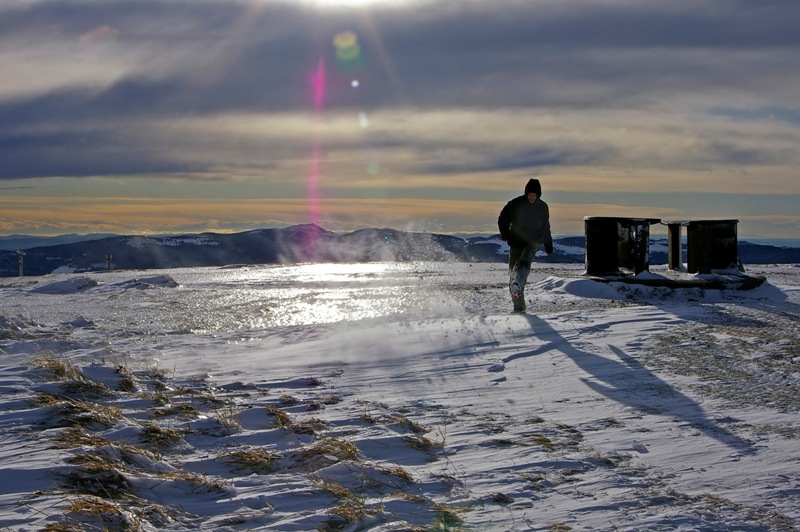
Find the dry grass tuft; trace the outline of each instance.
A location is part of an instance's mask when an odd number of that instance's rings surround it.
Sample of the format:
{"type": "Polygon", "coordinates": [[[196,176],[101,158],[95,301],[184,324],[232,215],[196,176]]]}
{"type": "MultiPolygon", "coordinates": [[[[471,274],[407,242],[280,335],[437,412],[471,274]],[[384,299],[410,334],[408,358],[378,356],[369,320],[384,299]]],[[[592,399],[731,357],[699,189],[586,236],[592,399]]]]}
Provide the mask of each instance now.
{"type": "Polygon", "coordinates": [[[152,530],[153,526],[148,526],[145,521],[157,527],[165,526],[174,521],[176,515],[175,511],[165,506],[154,504],[146,504],[142,501],[134,501],[114,502],[92,496],[84,496],[70,500],[66,510],[68,518],[72,521],[85,521],[87,517],[90,522],[83,522],[73,528],[53,528],[45,530],[59,531],[65,530],[152,530]]]}
{"type": "Polygon", "coordinates": [[[84,378],[78,370],[70,360],[66,358],[56,358],[52,353],[47,354],[36,358],[30,363],[33,368],[44,370],[48,374],[48,378],[53,381],[73,381],[84,380],[84,378]]]}
{"type": "Polygon", "coordinates": [[[85,532],[86,528],[81,525],[76,525],[65,523],[55,523],[46,525],[42,528],[42,532],[85,532]]]}
{"type": "Polygon", "coordinates": [[[404,481],[411,483],[415,482],[412,474],[405,469],[398,466],[393,468],[380,468],[380,470],[386,473],[399,478],[404,481]]]}
{"type": "Polygon", "coordinates": [[[427,504],[431,501],[429,499],[421,495],[413,494],[402,492],[398,492],[390,495],[390,497],[396,499],[400,499],[417,503],[423,503],[427,504]]]}
{"type": "Polygon", "coordinates": [[[433,452],[442,446],[441,445],[424,436],[414,434],[405,436],[403,440],[408,446],[422,452],[433,452]]]}
{"type": "Polygon", "coordinates": [[[66,400],[58,395],[42,392],[38,393],[32,398],[28,401],[32,404],[31,405],[36,407],[53,406],[57,405],[66,400]]]}
{"type": "Polygon", "coordinates": [[[613,459],[602,455],[598,452],[597,452],[592,455],[592,459],[597,462],[601,464],[612,468],[616,468],[619,464],[613,459]]]}
{"type": "Polygon", "coordinates": [[[463,524],[463,520],[458,513],[465,510],[459,510],[454,507],[449,505],[435,504],[433,509],[436,511],[437,517],[432,528],[435,530],[450,530],[459,527],[463,524]]]}
{"type": "Polygon", "coordinates": [[[554,451],[556,448],[556,446],[552,440],[548,437],[544,435],[535,433],[525,435],[525,437],[533,441],[533,443],[550,451],[554,451]]]}
{"type": "Polygon", "coordinates": [[[323,530],[337,531],[347,529],[368,515],[365,505],[365,501],[362,499],[353,498],[344,499],[344,503],[328,510],[330,518],[326,523],[326,528],[323,530]]]}
{"type": "Polygon", "coordinates": [[[80,401],[47,393],[39,393],[30,402],[35,406],[50,406],[54,414],[61,417],[54,426],[67,427],[75,426],[86,427],[92,427],[101,426],[106,428],[115,425],[122,415],[122,410],[118,407],[80,401]]]}
{"type": "Polygon", "coordinates": [[[287,394],[280,396],[279,401],[281,405],[285,407],[294,406],[300,403],[300,400],[293,396],[287,394]]]}
{"type": "Polygon", "coordinates": [[[325,492],[334,496],[339,499],[354,499],[355,497],[351,490],[340,484],[335,482],[325,481],[321,483],[320,489],[325,492]]]}
{"type": "Polygon", "coordinates": [[[160,427],[154,424],[149,424],[144,426],[139,437],[141,441],[160,450],[169,448],[183,440],[183,434],[178,430],[160,427]]]}
{"type": "Polygon", "coordinates": [[[317,430],[325,427],[326,423],[322,420],[315,418],[314,418],[298,423],[293,423],[291,426],[291,430],[296,434],[311,435],[315,435],[317,430]]]}
{"type": "Polygon", "coordinates": [[[203,391],[184,386],[176,389],[172,392],[174,396],[201,397],[202,399],[208,395],[203,391]]]}
{"type": "Polygon", "coordinates": [[[273,405],[266,405],[264,408],[266,409],[268,414],[272,416],[274,420],[272,428],[291,428],[293,422],[289,414],[277,407],[273,405]]]}
{"type": "Polygon", "coordinates": [[[233,467],[234,471],[241,472],[249,472],[257,474],[265,474],[275,472],[281,468],[281,455],[269,451],[262,448],[253,448],[245,450],[239,450],[222,455],[220,459],[233,467]]]}
{"type": "Polygon", "coordinates": [[[170,397],[166,392],[166,390],[158,390],[160,391],[147,392],[143,392],[139,394],[141,398],[152,403],[152,404],[157,405],[155,408],[168,406],[172,403],[170,397]]]}
{"type": "Polygon", "coordinates": [[[165,480],[185,482],[192,485],[192,492],[196,494],[203,493],[221,493],[225,491],[226,485],[223,480],[214,479],[194,473],[185,471],[174,471],[158,475],[158,478],[165,480]]]}
{"type": "Polygon", "coordinates": [[[100,472],[115,468],[113,462],[105,456],[96,453],[88,452],[81,452],[67,459],[67,462],[73,464],[77,465],[89,472],[100,472]]]}
{"type": "Polygon", "coordinates": [[[63,383],[60,388],[65,394],[81,396],[81,397],[94,399],[109,396],[112,394],[111,390],[104,384],[86,380],[72,380],[63,383]]]}
{"type": "Polygon", "coordinates": [[[221,427],[223,427],[228,434],[233,434],[241,429],[241,417],[243,408],[239,407],[230,401],[228,401],[216,406],[214,410],[215,416],[221,427]]]}
{"type": "Polygon", "coordinates": [[[379,418],[375,416],[370,413],[366,406],[362,410],[359,416],[361,419],[371,424],[377,424],[380,422],[379,418]]]}
{"type": "Polygon", "coordinates": [[[535,490],[542,490],[546,489],[547,485],[547,479],[545,475],[541,474],[532,474],[528,475],[524,475],[522,478],[528,482],[528,488],[535,490]]]}
{"type": "Polygon", "coordinates": [[[116,373],[122,376],[118,384],[118,389],[124,392],[131,393],[136,391],[138,387],[137,382],[133,373],[125,366],[120,365],[116,368],[116,373]]]}
{"type": "Polygon", "coordinates": [[[188,403],[179,403],[177,404],[171,404],[151,409],[150,413],[153,418],[161,418],[173,416],[177,416],[181,419],[186,420],[194,418],[200,415],[200,412],[192,405],[188,403]]]}
{"type": "Polygon", "coordinates": [[[328,395],[321,397],[320,400],[323,404],[328,405],[334,405],[339,403],[343,400],[340,396],[332,395],[328,395]]]}
{"type": "Polygon", "coordinates": [[[418,423],[411,420],[404,416],[392,418],[391,423],[398,424],[403,428],[412,432],[416,434],[423,434],[429,432],[431,430],[418,423]]]}
{"type": "Polygon", "coordinates": [[[308,454],[321,455],[326,455],[333,456],[340,460],[350,460],[355,461],[358,457],[358,448],[351,442],[337,438],[325,438],[316,443],[312,448],[307,450],[308,454]]]}
{"type": "Polygon", "coordinates": [[[106,462],[101,459],[94,460],[86,459],[92,463],[82,464],[80,468],[73,470],[65,476],[63,487],[71,492],[95,496],[103,499],[122,500],[134,500],[138,499],[133,493],[131,487],[126,478],[122,473],[106,462]]]}
{"type": "Polygon", "coordinates": [[[106,523],[120,522],[126,520],[123,516],[124,511],[119,505],[104,499],[92,496],[86,496],[71,500],[67,507],[67,512],[85,516],[95,517],[106,523]]]}
{"type": "Polygon", "coordinates": [[[79,427],[69,427],[64,430],[54,437],[54,441],[59,443],[54,447],[64,449],[70,449],[80,447],[100,447],[109,444],[109,440],[104,437],[89,433],[79,427]]]}
{"type": "Polygon", "coordinates": [[[336,438],[326,438],[321,440],[311,447],[304,448],[295,453],[296,464],[292,467],[303,467],[311,469],[318,469],[336,461],[356,461],[358,458],[358,449],[353,443],[336,438]]]}

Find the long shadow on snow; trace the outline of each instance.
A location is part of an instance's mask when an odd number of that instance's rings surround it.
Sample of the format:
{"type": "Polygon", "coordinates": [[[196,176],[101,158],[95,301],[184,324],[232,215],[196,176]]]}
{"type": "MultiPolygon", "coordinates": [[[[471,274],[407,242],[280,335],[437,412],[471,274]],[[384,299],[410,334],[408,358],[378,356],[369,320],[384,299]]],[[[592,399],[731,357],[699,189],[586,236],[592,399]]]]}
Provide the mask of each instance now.
{"type": "Polygon", "coordinates": [[[504,364],[522,358],[532,357],[553,350],[563,352],[579,367],[603,383],[594,382],[588,379],[581,379],[589,388],[617,402],[645,412],[662,415],[667,415],[681,420],[702,433],[740,452],[747,453],[755,452],[752,444],[716,423],[705,415],[703,410],[697,402],[677,390],[654,374],[634,358],[612,345],[611,349],[622,362],[618,361],[575,348],[569,341],[545,321],[535,316],[527,315],[528,320],[537,337],[551,340],[535,350],[511,355],[503,359],[504,364]],[[653,396],[656,392],[665,401],[657,410],[653,408],[653,396]]]}

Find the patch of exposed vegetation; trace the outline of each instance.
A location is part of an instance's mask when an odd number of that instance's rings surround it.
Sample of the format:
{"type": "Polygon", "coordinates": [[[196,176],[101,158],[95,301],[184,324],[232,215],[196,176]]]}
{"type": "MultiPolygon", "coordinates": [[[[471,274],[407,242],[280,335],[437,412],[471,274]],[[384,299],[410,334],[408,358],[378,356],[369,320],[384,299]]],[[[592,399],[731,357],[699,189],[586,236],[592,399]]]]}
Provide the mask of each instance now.
{"type": "Polygon", "coordinates": [[[118,406],[82,401],[47,393],[39,393],[30,401],[35,406],[45,406],[50,407],[51,418],[50,422],[51,426],[62,427],[78,426],[89,428],[96,427],[107,428],[116,424],[122,416],[122,411],[118,406]]]}
{"type": "Polygon", "coordinates": [[[641,361],[650,367],[666,369],[675,374],[696,377],[694,387],[699,395],[723,399],[732,407],[754,406],[771,408],[781,412],[795,412],[800,410],[800,368],[795,361],[800,348],[800,331],[790,317],[738,306],[729,311],[722,307],[708,322],[689,324],[659,336],[651,349],[642,353],[641,361]]]}
{"type": "Polygon", "coordinates": [[[82,375],[68,358],[59,358],[50,353],[47,353],[32,360],[31,367],[42,371],[45,377],[52,381],[75,381],[84,380],[82,375]]]}
{"type": "Polygon", "coordinates": [[[225,453],[219,457],[220,459],[231,466],[234,471],[261,474],[268,474],[278,470],[282,467],[281,462],[282,456],[272,451],[260,447],[254,448],[240,449],[225,453]]]}
{"type": "MultiPolygon", "coordinates": [[[[313,524],[319,530],[342,530],[370,520],[397,520],[392,514],[384,514],[384,501],[401,498],[419,507],[415,512],[426,525],[407,524],[405,530],[451,530],[461,525],[460,512],[446,505],[440,506],[421,494],[404,493],[415,484],[414,474],[407,468],[385,462],[373,463],[360,452],[355,440],[343,437],[364,427],[356,423],[349,427],[335,426],[335,435],[325,435],[330,423],[306,414],[343,403],[342,396],[327,394],[300,399],[288,394],[254,396],[243,386],[215,387],[204,378],[172,383],[164,373],[151,368],[136,371],[125,365],[112,366],[106,375],[116,379],[115,390],[82,374],[69,360],[44,355],[31,369],[49,382],[30,402],[44,409],[48,426],[63,428],[52,437],[52,447],[65,453],[54,490],[64,494],[65,501],[48,530],[84,530],[88,529],[133,530],[196,523],[197,517],[150,500],[149,486],[165,484],[190,496],[197,494],[220,496],[232,489],[226,478],[244,475],[306,475],[309,484],[335,498],[324,503],[327,520],[313,524]],[[227,466],[219,476],[206,476],[188,468],[196,441],[217,438],[225,450],[207,459],[227,466]],[[247,437],[241,423],[245,409],[258,430],[281,429],[283,434],[274,436],[279,445],[245,445],[247,437]],[[358,479],[354,482],[322,477],[324,469],[339,462],[358,479]],[[306,410],[294,409],[292,416],[284,409],[304,405],[306,410]],[[264,413],[263,425],[258,422],[258,408],[264,413]]],[[[444,434],[438,442],[426,436],[432,430],[406,416],[409,409],[397,408],[393,414],[387,404],[371,403],[378,412],[374,418],[376,428],[395,440],[393,444],[408,446],[428,454],[444,449],[444,434]]],[[[224,521],[232,526],[248,523],[246,515],[224,521]]],[[[308,387],[322,386],[322,381],[310,378],[303,381],[308,387]]],[[[102,369],[94,367],[92,373],[102,374],[102,369]]]]}
{"type": "Polygon", "coordinates": [[[183,433],[179,430],[161,427],[155,424],[147,424],[142,429],[139,437],[142,442],[160,450],[168,449],[179,442],[183,441],[183,433]]]}

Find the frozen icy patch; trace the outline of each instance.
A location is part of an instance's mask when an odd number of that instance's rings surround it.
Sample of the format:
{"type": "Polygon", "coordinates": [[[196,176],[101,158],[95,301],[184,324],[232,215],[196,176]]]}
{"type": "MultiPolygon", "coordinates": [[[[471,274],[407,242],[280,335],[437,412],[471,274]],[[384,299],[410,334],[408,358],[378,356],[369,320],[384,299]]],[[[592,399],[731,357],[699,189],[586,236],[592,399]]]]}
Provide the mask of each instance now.
{"type": "Polygon", "coordinates": [[[59,295],[76,293],[96,286],[99,284],[96,280],[86,277],[77,277],[44,285],[33,290],[34,292],[42,294],[61,294],[59,295]]]}
{"type": "Polygon", "coordinates": [[[169,275],[157,275],[157,276],[142,278],[138,278],[130,280],[118,284],[114,286],[125,288],[132,288],[145,289],[163,287],[173,288],[180,285],[169,275]]]}
{"type": "Polygon", "coordinates": [[[72,328],[83,328],[96,326],[94,322],[83,317],[78,317],[78,318],[68,321],[62,323],[64,326],[72,328]]]}
{"type": "Polygon", "coordinates": [[[0,329],[13,330],[20,330],[27,327],[31,327],[37,325],[31,321],[27,321],[21,317],[9,317],[0,315],[0,329]]]}

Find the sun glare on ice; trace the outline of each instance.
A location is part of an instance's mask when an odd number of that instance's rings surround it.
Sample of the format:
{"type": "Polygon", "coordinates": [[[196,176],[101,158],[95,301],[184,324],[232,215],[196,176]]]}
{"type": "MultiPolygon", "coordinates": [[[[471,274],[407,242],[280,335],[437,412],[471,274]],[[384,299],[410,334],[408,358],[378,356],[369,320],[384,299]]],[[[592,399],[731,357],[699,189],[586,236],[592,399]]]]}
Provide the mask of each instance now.
{"type": "Polygon", "coordinates": [[[190,328],[198,330],[225,330],[313,325],[377,318],[406,311],[419,304],[418,294],[397,278],[414,277],[413,265],[398,265],[383,263],[333,264],[316,263],[286,266],[277,265],[236,269],[218,273],[222,289],[211,298],[208,293],[200,293],[187,304],[193,309],[191,313],[195,322],[190,328]],[[219,306],[227,310],[220,313],[219,306]]]}

